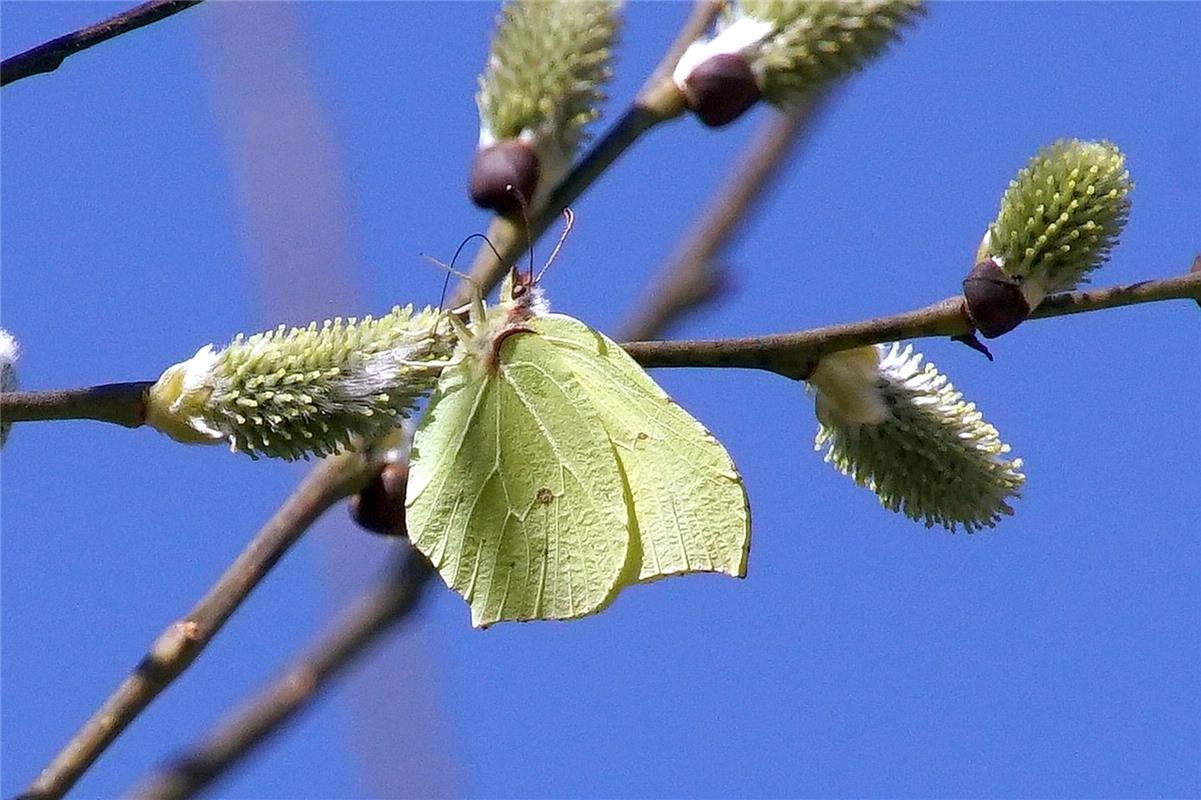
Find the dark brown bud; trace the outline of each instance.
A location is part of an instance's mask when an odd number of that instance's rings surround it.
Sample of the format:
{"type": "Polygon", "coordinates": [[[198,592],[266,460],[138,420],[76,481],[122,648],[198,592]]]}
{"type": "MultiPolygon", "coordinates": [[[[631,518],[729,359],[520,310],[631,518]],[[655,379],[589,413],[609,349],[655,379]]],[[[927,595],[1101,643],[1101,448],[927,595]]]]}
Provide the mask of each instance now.
{"type": "Polygon", "coordinates": [[[683,89],[688,106],[706,126],[717,127],[733,121],[758,102],[761,93],[753,72],[745,59],[736,53],[727,53],[712,56],[695,67],[685,80],[683,89]]]}
{"type": "Polygon", "coordinates": [[[520,213],[522,203],[529,204],[537,187],[540,171],[537,155],[529,144],[514,139],[497,142],[476,152],[469,180],[469,193],[472,200],[477,206],[507,215],[520,213]]]}
{"type": "Polygon", "coordinates": [[[969,320],[985,338],[995,338],[1017,327],[1029,314],[1030,308],[1018,281],[1005,273],[993,258],[987,258],[975,265],[963,282],[963,290],[969,320]]]}
{"type": "Polygon", "coordinates": [[[364,488],[350,498],[348,509],[351,517],[360,527],[375,533],[391,536],[407,536],[405,513],[405,503],[408,469],[407,465],[388,463],[372,478],[364,488]]]}

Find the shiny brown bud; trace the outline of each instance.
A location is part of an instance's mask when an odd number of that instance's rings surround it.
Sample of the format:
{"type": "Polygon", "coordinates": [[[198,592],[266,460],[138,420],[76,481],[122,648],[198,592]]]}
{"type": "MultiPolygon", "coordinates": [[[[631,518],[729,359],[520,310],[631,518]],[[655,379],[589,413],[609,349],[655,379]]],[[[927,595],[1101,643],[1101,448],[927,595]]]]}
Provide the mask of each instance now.
{"type": "Polygon", "coordinates": [[[519,213],[523,202],[530,203],[536,189],[540,173],[538,157],[530,145],[514,138],[495,143],[476,152],[469,180],[469,193],[472,200],[477,206],[507,215],[519,213]]]}
{"type": "Polygon", "coordinates": [[[391,536],[407,536],[405,513],[405,502],[408,473],[408,466],[389,462],[372,478],[364,488],[350,498],[348,508],[351,518],[361,527],[371,532],[391,536]]]}
{"type": "Polygon", "coordinates": [[[986,258],[975,265],[963,282],[963,291],[970,321],[985,338],[995,338],[1017,327],[1029,314],[1030,308],[1018,281],[1005,273],[993,258],[986,258]]]}
{"type": "Polygon", "coordinates": [[[688,106],[707,127],[718,127],[733,121],[754,105],[761,98],[761,92],[749,65],[743,57],[735,53],[713,55],[695,67],[685,80],[683,89],[688,106]]]}

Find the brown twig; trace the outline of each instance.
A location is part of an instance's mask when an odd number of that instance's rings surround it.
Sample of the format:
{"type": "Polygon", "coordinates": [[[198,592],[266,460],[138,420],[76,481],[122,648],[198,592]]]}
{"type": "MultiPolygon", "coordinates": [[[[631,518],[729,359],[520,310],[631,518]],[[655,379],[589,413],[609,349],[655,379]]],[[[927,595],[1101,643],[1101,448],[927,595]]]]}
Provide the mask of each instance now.
{"type": "Polygon", "coordinates": [[[126,11],[41,44],[4,60],[0,65],[0,86],[34,75],[54,71],[70,56],[120,35],[153,23],[197,5],[202,0],[152,0],[126,11]]]}
{"type": "Polygon", "coordinates": [[[324,460],[314,469],[264,526],[219,579],[186,615],[166,628],[133,671],[73,737],[24,794],[24,798],[57,798],[64,795],[135,717],[197,658],[217,632],[281,557],[325,510],[357,489],[366,473],[364,459],[351,454],[324,460]]]}
{"type": "MultiPolygon", "coordinates": [[[[959,336],[972,331],[963,312],[963,299],[961,294],[909,312],[852,323],[823,327],[794,333],[733,339],[624,343],[622,347],[644,367],[730,367],[768,370],[795,379],[805,378],[821,355],[871,344],[936,336],[959,336]]],[[[1063,293],[1048,297],[1030,315],[1029,319],[1042,319],[1165,300],[1201,298],[1201,273],[1088,291],[1063,293]]]]}
{"type": "Polygon", "coordinates": [[[568,206],[573,202],[613,163],[648,130],[662,122],[680,115],[684,110],[684,97],[672,81],[671,74],[683,50],[709,27],[721,7],[719,0],[697,0],[672,45],[642,88],[633,104],[574,167],[531,218],[529,235],[519,223],[498,215],[490,225],[486,235],[500,257],[486,244],[479,249],[468,273],[469,279],[461,280],[452,295],[451,307],[468,303],[476,291],[486,292],[491,289],[526,250],[529,242],[537,240],[568,206]]]}
{"type": "Polygon", "coordinates": [[[660,336],[685,313],[706,302],[721,291],[724,277],[715,262],[780,171],[781,163],[805,138],[822,106],[822,96],[809,98],[802,106],[789,113],[772,112],[773,116],[763,127],[731,171],[721,190],[697,219],[650,287],[621,331],[624,339],[642,340],[660,336]]]}
{"type": "Polygon", "coordinates": [[[193,796],[245,758],[272,733],[284,725],[311,702],[322,687],[331,683],[372,645],[380,642],[384,634],[418,605],[422,588],[432,571],[425,559],[410,547],[398,558],[395,572],[335,623],[330,633],[305,655],[290,666],[263,692],[221,724],[195,748],[168,762],[131,794],[136,798],[161,800],[193,796]]]}
{"type": "Polygon", "coordinates": [[[132,382],[108,384],[80,389],[42,392],[11,392],[0,395],[0,416],[12,421],[28,421],[74,419],[91,419],[136,428],[145,423],[146,407],[146,393],[154,382],[132,382]]]}
{"type": "MultiPolygon", "coordinates": [[[[963,298],[959,294],[918,309],[889,316],[783,334],[724,339],[629,342],[622,345],[643,367],[726,367],[769,370],[793,379],[804,378],[819,355],[871,344],[936,336],[958,336],[971,332],[963,311],[963,298]]],[[[1030,315],[1029,319],[1042,319],[1175,299],[1201,299],[1201,272],[1191,272],[1185,275],[1087,291],[1069,292],[1049,296],[1030,315]]],[[[134,415],[134,408],[108,410],[105,417],[81,407],[78,398],[93,390],[86,389],[63,392],[25,392],[0,394],[0,416],[7,422],[54,419],[103,419],[111,422],[110,416],[134,415]],[[70,398],[60,406],[57,398],[70,398]]],[[[126,397],[131,404],[146,383],[101,386],[115,397],[126,397]]]]}

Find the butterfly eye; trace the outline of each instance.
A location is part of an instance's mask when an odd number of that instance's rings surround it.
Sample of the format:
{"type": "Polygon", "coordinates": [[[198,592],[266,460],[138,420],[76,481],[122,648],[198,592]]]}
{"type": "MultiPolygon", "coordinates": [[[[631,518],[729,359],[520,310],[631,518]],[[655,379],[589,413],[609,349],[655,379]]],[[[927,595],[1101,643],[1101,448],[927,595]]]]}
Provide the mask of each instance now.
{"type": "Polygon", "coordinates": [[[517,299],[525,295],[528,290],[528,285],[523,283],[516,283],[511,290],[512,299],[517,299]]]}

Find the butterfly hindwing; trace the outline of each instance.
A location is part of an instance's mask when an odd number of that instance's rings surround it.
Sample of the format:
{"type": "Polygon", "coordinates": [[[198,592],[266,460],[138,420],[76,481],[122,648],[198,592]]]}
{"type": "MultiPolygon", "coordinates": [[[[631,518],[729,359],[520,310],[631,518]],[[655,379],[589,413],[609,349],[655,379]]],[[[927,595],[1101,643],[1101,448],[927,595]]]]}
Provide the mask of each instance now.
{"type": "Polygon", "coordinates": [[[749,508],[743,483],[724,447],[699,422],[673,401],[625,351],[605,336],[569,316],[550,314],[533,319],[529,324],[556,354],[556,360],[568,365],[601,420],[621,462],[628,481],[642,555],[639,577],[641,581],[684,572],[713,571],[741,577],[745,572],[749,543],[749,508]]]}

